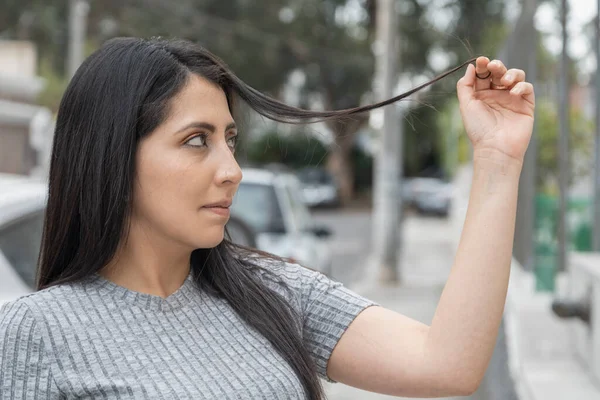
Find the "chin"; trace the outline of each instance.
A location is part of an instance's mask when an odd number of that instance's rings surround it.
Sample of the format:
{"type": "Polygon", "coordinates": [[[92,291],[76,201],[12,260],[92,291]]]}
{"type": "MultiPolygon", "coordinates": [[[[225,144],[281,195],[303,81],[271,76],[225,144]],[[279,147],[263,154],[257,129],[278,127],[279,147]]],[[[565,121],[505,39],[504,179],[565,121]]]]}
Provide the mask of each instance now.
{"type": "Polygon", "coordinates": [[[222,229],[219,233],[215,232],[211,232],[207,235],[203,235],[203,236],[194,241],[197,248],[213,248],[219,245],[224,239],[224,230],[222,229]]]}

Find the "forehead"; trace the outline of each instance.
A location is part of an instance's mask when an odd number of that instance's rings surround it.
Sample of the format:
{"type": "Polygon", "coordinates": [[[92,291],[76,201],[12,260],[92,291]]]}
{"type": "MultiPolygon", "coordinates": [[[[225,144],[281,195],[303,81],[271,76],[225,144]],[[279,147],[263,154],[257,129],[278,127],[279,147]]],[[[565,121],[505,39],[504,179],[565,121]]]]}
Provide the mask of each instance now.
{"type": "Polygon", "coordinates": [[[226,95],[222,88],[206,79],[196,75],[191,75],[182,89],[172,100],[170,107],[169,120],[174,118],[181,121],[181,118],[185,118],[198,119],[217,124],[225,123],[229,124],[232,120],[226,95]],[[226,121],[221,120],[226,119],[226,121]]]}

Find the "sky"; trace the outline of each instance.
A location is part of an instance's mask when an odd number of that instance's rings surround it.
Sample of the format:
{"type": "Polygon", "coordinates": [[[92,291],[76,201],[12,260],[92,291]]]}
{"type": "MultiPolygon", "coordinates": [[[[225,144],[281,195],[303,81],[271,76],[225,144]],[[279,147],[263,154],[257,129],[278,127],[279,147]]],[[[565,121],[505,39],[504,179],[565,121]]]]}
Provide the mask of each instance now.
{"type": "MultiPolygon", "coordinates": [[[[569,44],[569,55],[576,59],[582,59],[579,65],[584,75],[595,72],[596,66],[591,39],[584,34],[583,29],[596,16],[598,0],[567,0],[570,8],[568,22],[569,44]]],[[[559,8],[548,1],[540,5],[536,14],[535,23],[538,30],[544,34],[546,47],[555,55],[559,55],[561,51],[561,30],[558,16],[559,8]]],[[[424,0],[429,5],[427,19],[440,33],[446,31],[455,20],[456,16],[451,8],[445,7],[451,0],[433,0],[433,4],[424,0]]],[[[349,0],[346,5],[339,13],[340,22],[344,21],[348,22],[359,21],[367,17],[359,0],[349,0]]],[[[449,60],[447,53],[442,49],[433,49],[430,54],[430,63],[436,71],[443,71],[460,60],[449,60]]],[[[520,10],[519,0],[505,0],[507,18],[513,21],[517,18],[520,10]]],[[[398,1],[397,5],[398,11],[410,6],[410,2],[398,1]]],[[[423,30],[432,28],[423,25],[423,30]]]]}
{"type": "MultiPolygon", "coordinates": [[[[597,4],[599,0],[568,0],[570,11],[568,22],[569,43],[568,47],[570,56],[577,59],[581,73],[578,79],[580,84],[585,84],[595,75],[596,67],[595,55],[593,51],[593,37],[584,33],[584,28],[593,20],[597,13],[597,4]]],[[[554,5],[547,2],[539,6],[535,19],[536,28],[543,34],[546,46],[551,53],[558,56],[562,50],[560,21],[558,17],[559,9],[554,5]]],[[[443,7],[450,0],[434,0],[434,6],[429,8],[428,22],[441,32],[448,29],[455,17],[452,11],[447,8],[443,7]]],[[[337,17],[346,22],[360,21],[366,17],[359,0],[349,0],[347,4],[337,17]]],[[[451,60],[443,49],[435,49],[430,52],[430,65],[438,72],[446,70],[459,60],[451,60]]],[[[431,76],[420,76],[408,75],[400,73],[398,84],[394,91],[395,94],[401,93],[421,83],[431,79],[431,76]]],[[[513,22],[518,16],[520,11],[519,0],[505,0],[507,16],[513,22]]],[[[375,128],[380,128],[383,122],[383,114],[377,110],[370,113],[370,123],[375,128]]],[[[408,2],[397,1],[398,8],[407,6],[408,2]]],[[[402,104],[409,106],[414,103],[403,102],[402,104]]],[[[432,29],[424,25],[423,29],[432,29]]]]}
{"type": "MultiPolygon", "coordinates": [[[[576,59],[581,59],[579,64],[582,74],[581,79],[583,84],[588,78],[590,74],[595,72],[596,66],[593,43],[593,38],[585,35],[583,31],[585,26],[591,22],[595,17],[597,13],[597,0],[569,0],[570,12],[567,24],[568,28],[567,30],[569,37],[568,51],[570,56],[576,59]]],[[[560,54],[562,49],[560,24],[558,16],[558,10],[551,4],[545,3],[540,6],[536,15],[535,21],[537,29],[541,32],[547,34],[545,41],[546,46],[550,52],[556,55],[560,54]]]]}
{"type": "MultiPolygon", "coordinates": [[[[568,0],[570,9],[568,24],[569,43],[568,47],[570,56],[582,60],[579,64],[582,72],[581,80],[589,79],[589,74],[595,72],[596,64],[591,41],[591,37],[587,37],[583,31],[585,26],[596,16],[598,0],[568,0]]],[[[559,8],[548,1],[539,6],[535,19],[536,26],[545,38],[545,44],[551,53],[558,56],[562,50],[560,21],[558,16],[559,8]]],[[[443,7],[449,0],[434,0],[435,6],[431,8],[427,19],[441,31],[445,31],[455,16],[448,10],[443,7]]],[[[457,62],[457,60],[449,60],[442,50],[440,52],[432,51],[431,55],[430,64],[436,66],[436,70],[441,71],[446,69],[457,62]]],[[[513,21],[518,17],[520,9],[518,0],[506,0],[506,7],[507,17],[513,21]]]]}

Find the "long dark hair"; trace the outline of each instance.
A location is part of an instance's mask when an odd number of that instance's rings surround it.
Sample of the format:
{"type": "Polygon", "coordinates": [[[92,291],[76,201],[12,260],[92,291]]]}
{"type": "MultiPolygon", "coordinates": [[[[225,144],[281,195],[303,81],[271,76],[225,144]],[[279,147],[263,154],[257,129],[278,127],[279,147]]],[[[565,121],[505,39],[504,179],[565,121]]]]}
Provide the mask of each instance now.
{"type": "MultiPolygon", "coordinates": [[[[461,68],[464,64],[407,93],[377,104],[340,111],[311,111],[291,107],[266,96],[247,85],[231,72],[223,62],[208,51],[189,42],[158,39],[117,38],[107,42],[81,65],[68,87],[60,104],[52,152],[49,181],[49,194],[38,271],[38,289],[80,280],[97,272],[113,258],[120,243],[127,235],[135,168],[135,157],[139,140],[154,130],[167,117],[169,102],[183,87],[191,74],[196,74],[218,85],[225,92],[230,108],[238,98],[263,116],[285,123],[302,123],[349,116],[374,109],[401,99],[461,68]]],[[[241,256],[244,250],[225,240],[213,249],[196,249],[191,256],[192,275],[200,288],[225,299],[240,316],[267,339],[295,371],[310,399],[324,399],[323,390],[314,365],[296,327],[297,317],[282,297],[266,286],[256,272],[263,268],[250,258],[241,256]]]]}

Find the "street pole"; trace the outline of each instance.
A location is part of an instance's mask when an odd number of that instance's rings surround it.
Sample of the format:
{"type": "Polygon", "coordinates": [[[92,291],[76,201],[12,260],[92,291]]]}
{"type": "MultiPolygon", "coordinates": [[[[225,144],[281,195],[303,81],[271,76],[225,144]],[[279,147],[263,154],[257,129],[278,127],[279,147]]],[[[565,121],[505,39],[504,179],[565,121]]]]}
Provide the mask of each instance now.
{"type": "MultiPolygon", "coordinates": [[[[525,156],[522,172],[519,183],[519,191],[517,207],[517,217],[515,227],[513,255],[526,270],[533,270],[535,261],[534,237],[535,217],[535,208],[536,152],[536,136],[535,131],[525,156]]],[[[503,60],[505,64],[526,70],[527,80],[535,86],[536,82],[536,63],[538,35],[534,22],[534,17],[537,11],[539,0],[521,0],[522,8],[521,13],[499,53],[497,58],[503,60]]]]}
{"type": "Polygon", "coordinates": [[[595,140],[594,173],[594,184],[593,211],[593,251],[597,252],[600,251],[600,0],[597,3],[598,10],[595,21],[595,50],[597,65],[595,80],[596,86],[595,111],[596,129],[595,140]]]}
{"type": "MultiPolygon", "coordinates": [[[[519,226],[522,230],[520,237],[522,241],[520,249],[521,251],[522,264],[526,270],[531,271],[535,270],[535,230],[536,200],[537,156],[537,130],[538,125],[537,120],[538,112],[536,108],[534,119],[534,123],[533,132],[530,141],[524,160],[519,196],[521,197],[521,209],[518,209],[518,216],[521,220],[519,226]]],[[[537,82],[537,56],[538,34],[537,30],[532,26],[529,40],[529,56],[527,62],[527,80],[536,87],[537,82]]]]}
{"type": "Polygon", "coordinates": [[[83,61],[84,55],[87,17],[89,10],[89,3],[85,0],[69,0],[69,24],[68,69],[68,73],[70,78],[73,76],[83,61]]]}
{"type": "MultiPolygon", "coordinates": [[[[400,189],[401,170],[402,160],[400,123],[396,105],[390,105],[384,108],[383,128],[380,133],[380,146],[376,161],[375,170],[374,211],[373,242],[375,261],[379,269],[379,279],[384,282],[397,282],[399,278],[398,269],[399,265],[400,233],[400,215],[402,207],[400,189]]],[[[380,101],[392,97],[397,81],[397,34],[395,4],[395,0],[377,0],[376,28],[377,42],[376,53],[377,81],[376,93],[380,101]]]]}
{"type": "Polygon", "coordinates": [[[559,86],[559,124],[560,128],[558,144],[559,166],[559,190],[558,237],[558,271],[566,271],[567,261],[567,235],[566,214],[568,197],[569,163],[569,110],[568,91],[569,87],[568,82],[567,25],[567,0],[561,0],[562,51],[560,67],[559,86]]]}

